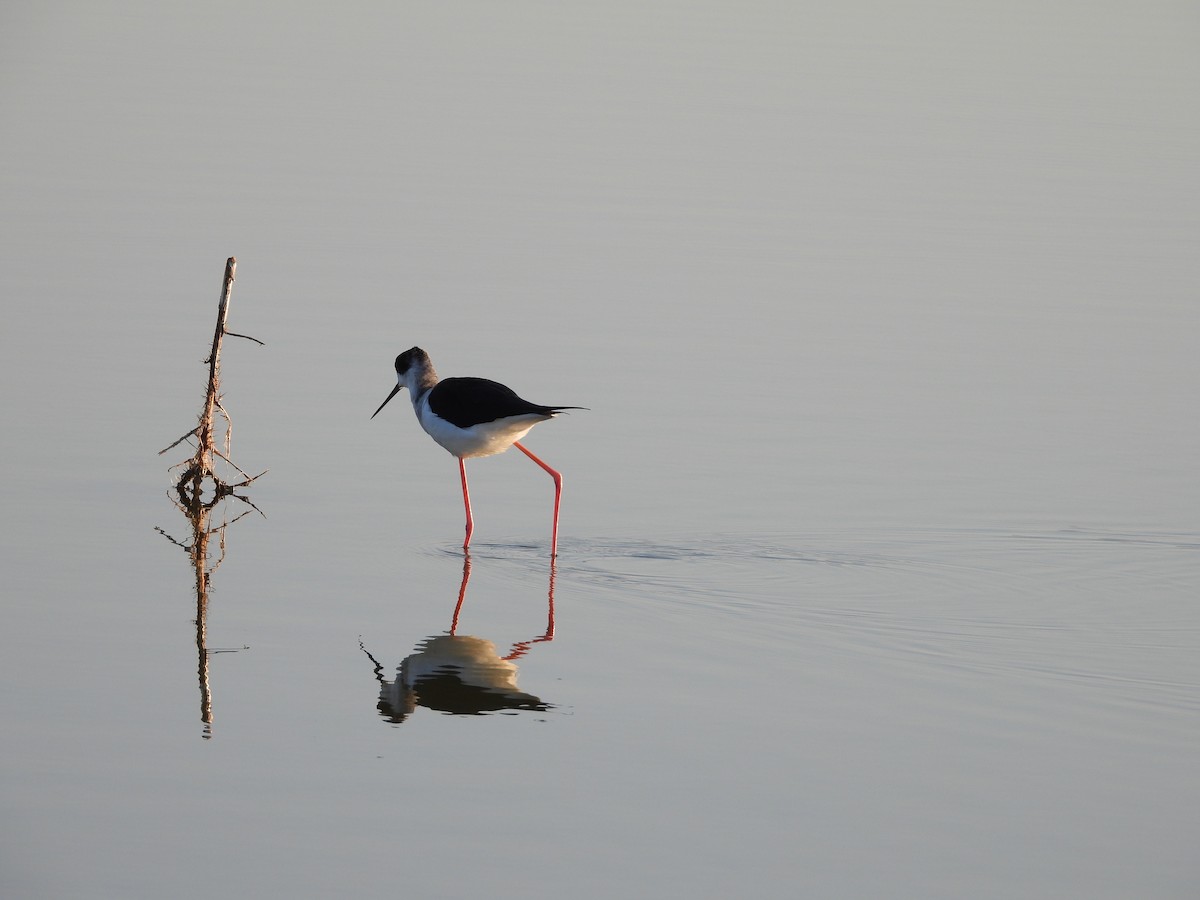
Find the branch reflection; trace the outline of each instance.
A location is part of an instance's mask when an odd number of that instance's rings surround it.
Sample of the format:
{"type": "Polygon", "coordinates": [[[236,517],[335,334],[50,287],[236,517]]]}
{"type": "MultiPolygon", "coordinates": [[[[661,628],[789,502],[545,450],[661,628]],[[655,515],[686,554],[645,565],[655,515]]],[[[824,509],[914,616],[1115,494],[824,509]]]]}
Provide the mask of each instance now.
{"type": "Polygon", "coordinates": [[[207,646],[207,614],[209,591],[212,576],[224,561],[226,552],[226,530],[252,510],[244,510],[232,519],[223,519],[218,526],[211,523],[212,512],[220,505],[224,510],[225,497],[232,496],[262,514],[247,498],[228,491],[224,493],[218,491],[209,501],[204,501],[198,496],[185,496],[181,490],[178,497],[171,497],[177,508],[187,516],[191,527],[191,540],[187,543],[176,539],[159,526],[155,529],[172,543],[186,552],[193,570],[196,602],[195,635],[198,662],[197,667],[200,692],[201,720],[203,724],[202,737],[207,740],[212,738],[213,711],[212,694],[209,673],[209,662],[212,652],[236,652],[232,650],[210,650],[207,646]],[[219,541],[214,560],[209,541],[215,534],[219,541]]]}
{"type": "Polygon", "coordinates": [[[383,667],[360,641],[360,647],[374,665],[374,674],[380,686],[377,708],[381,717],[394,725],[403,722],[420,706],[447,714],[478,715],[506,710],[527,710],[544,711],[553,707],[536,696],[520,690],[517,684],[518,667],[515,661],[526,654],[534,644],[553,640],[555,627],[554,612],[555,564],[551,560],[547,595],[548,617],[545,631],[536,637],[514,643],[507,655],[500,655],[494,642],[478,636],[458,634],[458,629],[471,571],[470,555],[465,555],[461,585],[448,634],[430,636],[417,644],[414,652],[400,663],[395,681],[385,679],[383,667]]]}

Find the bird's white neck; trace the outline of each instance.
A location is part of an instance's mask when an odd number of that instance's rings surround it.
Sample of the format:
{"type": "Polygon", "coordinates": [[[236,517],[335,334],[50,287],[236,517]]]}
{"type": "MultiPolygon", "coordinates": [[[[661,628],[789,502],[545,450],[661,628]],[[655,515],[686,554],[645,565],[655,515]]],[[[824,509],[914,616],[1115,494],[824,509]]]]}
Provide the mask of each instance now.
{"type": "Polygon", "coordinates": [[[426,362],[422,365],[413,365],[404,374],[403,386],[409,390],[414,407],[418,406],[420,402],[429,391],[438,383],[439,379],[431,363],[426,362]]]}

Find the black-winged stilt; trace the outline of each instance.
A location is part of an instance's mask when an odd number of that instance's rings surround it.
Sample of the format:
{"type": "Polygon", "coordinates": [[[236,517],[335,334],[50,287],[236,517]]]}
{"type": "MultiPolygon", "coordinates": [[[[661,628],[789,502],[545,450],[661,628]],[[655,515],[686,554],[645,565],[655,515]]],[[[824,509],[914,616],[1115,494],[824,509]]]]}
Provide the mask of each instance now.
{"type": "Polygon", "coordinates": [[[546,406],[527,402],[506,386],[487,379],[474,377],[455,377],[439,380],[427,353],[419,347],[414,347],[397,356],[395,363],[397,384],[375,412],[372,418],[403,388],[409,388],[414,409],[421,426],[439,445],[458,458],[466,518],[466,532],[463,548],[468,549],[473,529],[473,522],[465,466],[465,459],[497,454],[515,446],[552,476],[555,486],[551,556],[556,556],[559,513],[562,489],[562,475],[518,442],[534,425],[552,418],[564,410],[582,407],[546,406]]]}

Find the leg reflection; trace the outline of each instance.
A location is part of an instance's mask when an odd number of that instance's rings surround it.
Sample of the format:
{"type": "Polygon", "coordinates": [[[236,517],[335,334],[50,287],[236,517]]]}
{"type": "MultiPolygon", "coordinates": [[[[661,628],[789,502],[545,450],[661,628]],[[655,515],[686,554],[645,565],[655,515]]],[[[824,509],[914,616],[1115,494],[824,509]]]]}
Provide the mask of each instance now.
{"type": "Polygon", "coordinates": [[[534,644],[553,640],[555,633],[555,562],[550,562],[547,592],[547,620],[544,632],[530,639],[513,643],[508,654],[501,657],[493,642],[482,637],[459,634],[459,628],[471,572],[470,554],[464,554],[462,576],[449,633],[429,637],[417,644],[415,651],[401,662],[394,682],[383,678],[383,668],[360,641],[360,646],[374,665],[374,675],[380,687],[378,712],[391,723],[402,723],[420,706],[447,713],[476,715],[506,709],[546,710],[551,707],[539,698],[518,689],[516,660],[525,655],[534,644]]]}

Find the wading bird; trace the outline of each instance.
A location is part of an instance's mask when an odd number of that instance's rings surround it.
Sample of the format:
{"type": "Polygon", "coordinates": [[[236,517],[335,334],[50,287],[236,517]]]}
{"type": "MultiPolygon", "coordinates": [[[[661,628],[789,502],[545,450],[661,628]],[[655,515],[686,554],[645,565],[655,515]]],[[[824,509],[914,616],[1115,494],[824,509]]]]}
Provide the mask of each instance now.
{"type": "Polygon", "coordinates": [[[551,554],[556,557],[562,475],[518,442],[536,424],[551,419],[563,411],[583,407],[543,406],[524,400],[508,387],[488,379],[473,377],[455,377],[439,380],[427,353],[419,347],[414,347],[397,356],[395,363],[397,384],[375,412],[372,418],[403,388],[408,388],[416,415],[423,429],[440,445],[458,459],[466,518],[464,550],[468,548],[474,528],[465,467],[465,459],[493,455],[514,446],[552,476],[555,486],[551,554]]]}

